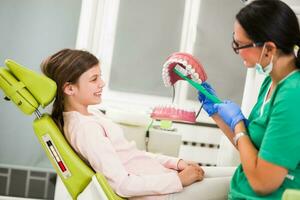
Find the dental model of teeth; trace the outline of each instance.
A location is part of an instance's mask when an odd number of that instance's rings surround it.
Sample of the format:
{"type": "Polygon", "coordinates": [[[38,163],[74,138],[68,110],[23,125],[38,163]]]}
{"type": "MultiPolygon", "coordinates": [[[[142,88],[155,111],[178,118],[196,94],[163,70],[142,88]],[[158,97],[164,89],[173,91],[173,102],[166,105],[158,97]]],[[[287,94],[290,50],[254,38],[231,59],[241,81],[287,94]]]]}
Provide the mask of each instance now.
{"type": "MultiPolygon", "coordinates": [[[[173,86],[178,80],[184,80],[178,75],[174,72],[174,68],[190,79],[200,84],[206,80],[207,76],[202,65],[196,58],[189,54],[185,53],[177,52],[169,56],[163,66],[162,72],[162,76],[164,84],[167,87],[173,86]]],[[[195,111],[187,110],[180,108],[176,106],[158,106],[153,109],[151,114],[151,118],[161,120],[166,120],[182,122],[189,123],[196,123],[196,115],[195,111]]]]}
{"type": "Polygon", "coordinates": [[[196,121],[195,114],[196,114],[195,112],[191,110],[187,110],[181,109],[173,105],[169,105],[171,106],[159,106],[155,107],[152,111],[151,116],[152,119],[165,120],[181,122],[190,123],[195,123],[196,121]]]}
{"type": "Polygon", "coordinates": [[[200,84],[205,81],[206,81],[207,77],[207,76],[202,65],[196,58],[191,55],[190,54],[177,52],[168,57],[166,62],[164,63],[162,71],[162,75],[163,81],[166,87],[168,87],[174,85],[178,80],[182,80],[182,78],[175,73],[174,70],[175,67],[183,74],[192,80],[200,84]]]}

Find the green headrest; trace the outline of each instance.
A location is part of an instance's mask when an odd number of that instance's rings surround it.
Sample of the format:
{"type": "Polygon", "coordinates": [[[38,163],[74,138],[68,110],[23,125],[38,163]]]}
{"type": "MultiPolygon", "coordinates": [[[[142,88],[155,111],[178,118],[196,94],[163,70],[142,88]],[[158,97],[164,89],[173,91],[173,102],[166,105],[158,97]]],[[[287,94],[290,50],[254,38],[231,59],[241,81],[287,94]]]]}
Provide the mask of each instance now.
{"type": "Polygon", "coordinates": [[[0,68],[0,86],[3,90],[6,96],[10,99],[26,114],[32,114],[38,107],[40,105],[44,108],[55,98],[56,92],[57,87],[55,82],[47,77],[29,69],[17,63],[12,60],[6,60],[5,64],[10,69],[0,68]]]}

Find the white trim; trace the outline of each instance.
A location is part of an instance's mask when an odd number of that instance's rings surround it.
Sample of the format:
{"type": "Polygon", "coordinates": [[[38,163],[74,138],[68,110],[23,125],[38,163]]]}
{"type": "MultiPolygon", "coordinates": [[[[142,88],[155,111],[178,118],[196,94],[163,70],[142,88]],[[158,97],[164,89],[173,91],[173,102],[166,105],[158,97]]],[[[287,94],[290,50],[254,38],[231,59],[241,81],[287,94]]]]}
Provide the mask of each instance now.
{"type": "Polygon", "coordinates": [[[93,37],[93,29],[95,22],[95,17],[97,10],[96,11],[98,1],[96,0],[82,0],[78,29],[77,35],[76,46],[77,49],[90,49],[91,45],[91,41],[93,37]]]}
{"type": "MultiPolygon", "coordinates": [[[[186,0],[184,14],[181,39],[180,50],[182,52],[186,52],[192,54],[193,54],[194,50],[194,46],[196,41],[197,31],[197,24],[198,20],[201,1],[197,0],[186,0]]],[[[185,80],[184,82],[181,81],[180,83],[176,85],[176,95],[174,99],[174,102],[180,106],[181,106],[186,103],[188,90],[188,84],[185,80]]]]}
{"type": "MultiPolygon", "coordinates": [[[[100,0],[100,3],[98,4],[99,10],[97,17],[97,25],[95,29],[95,33],[94,44],[95,42],[94,50],[95,54],[100,57],[101,65],[102,72],[104,81],[109,84],[110,71],[112,60],[113,55],[113,51],[115,40],[116,30],[118,19],[119,4],[120,4],[119,0],[100,0]]],[[[109,90],[107,86],[105,90],[109,90]]]]}

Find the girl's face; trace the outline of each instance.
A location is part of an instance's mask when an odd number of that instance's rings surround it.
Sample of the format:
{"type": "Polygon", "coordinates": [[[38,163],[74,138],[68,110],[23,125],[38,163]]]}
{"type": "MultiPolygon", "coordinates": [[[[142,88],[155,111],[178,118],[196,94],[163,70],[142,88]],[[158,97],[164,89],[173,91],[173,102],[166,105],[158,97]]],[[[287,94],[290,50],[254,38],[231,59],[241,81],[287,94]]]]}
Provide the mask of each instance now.
{"type": "MultiPolygon", "coordinates": [[[[240,49],[239,52],[240,57],[243,59],[244,64],[247,68],[251,68],[255,66],[256,63],[258,63],[262,52],[262,47],[252,47],[248,48],[240,49]]],[[[238,21],[235,21],[234,26],[234,34],[233,38],[238,45],[241,46],[251,44],[254,42],[252,40],[248,38],[247,34],[238,21]]]]}
{"type": "Polygon", "coordinates": [[[73,99],[78,103],[84,106],[93,105],[101,103],[101,100],[102,90],[105,84],[101,77],[101,71],[99,65],[95,65],[95,66],[91,68],[82,74],[79,78],[76,84],[74,84],[74,94],[73,99]]]}

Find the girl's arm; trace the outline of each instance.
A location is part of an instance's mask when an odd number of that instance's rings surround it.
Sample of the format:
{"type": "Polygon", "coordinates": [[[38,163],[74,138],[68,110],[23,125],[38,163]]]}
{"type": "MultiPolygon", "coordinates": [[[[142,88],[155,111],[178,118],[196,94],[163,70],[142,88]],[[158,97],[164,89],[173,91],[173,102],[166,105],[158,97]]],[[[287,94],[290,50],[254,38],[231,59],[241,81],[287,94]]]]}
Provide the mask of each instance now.
{"type": "Polygon", "coordinates": [[[127,171],[117,154],[109,139],[106,137],[102,127],[95,123],[91,123],[79,124],[74,130],[73,137],[70,142],[74,149],[84,157],[90,164],[95,171],[103,173],[114,190],[118,195],[125,197],[149,195],[167,194],[181,191],[183,187],[177,172],[173,171],[157,174],[142,175],[144,174],[136,175],[127,171]]]}

